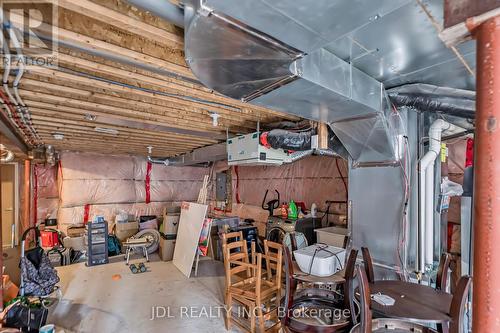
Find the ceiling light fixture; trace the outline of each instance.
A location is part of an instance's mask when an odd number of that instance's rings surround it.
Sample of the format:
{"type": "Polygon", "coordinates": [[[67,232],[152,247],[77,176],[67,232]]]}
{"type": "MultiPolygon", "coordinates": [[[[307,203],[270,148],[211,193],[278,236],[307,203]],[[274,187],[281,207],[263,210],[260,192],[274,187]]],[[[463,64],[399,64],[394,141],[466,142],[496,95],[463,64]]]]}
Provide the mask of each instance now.
{"type": "Polygon", "coordinates": [[[60,133],[54,133],[52,134],[54,138],[54,139],[59,140],[63,140],[64,138],[64,134],[60,133]]]}
{"type": "Polygon", "coordinates": [[[217,113],[210,113],[210,117],[212,118],[212,125],[215,127],[219,126],[218,125],[218,118],[221,116],[217,113]]]}
{"type": "Polygon", "coordinates": [[[90,114],[85,114],[84,119],[88,121],[95,121],[97,117],[96,115],[90,114]]]}
{"type": "Polygon", "coordinates": [[[109,128],[99,127],[95,127],[94,131],[107,134],[118,135],[119,133],[119,131],[115,129],[109,128]]]}

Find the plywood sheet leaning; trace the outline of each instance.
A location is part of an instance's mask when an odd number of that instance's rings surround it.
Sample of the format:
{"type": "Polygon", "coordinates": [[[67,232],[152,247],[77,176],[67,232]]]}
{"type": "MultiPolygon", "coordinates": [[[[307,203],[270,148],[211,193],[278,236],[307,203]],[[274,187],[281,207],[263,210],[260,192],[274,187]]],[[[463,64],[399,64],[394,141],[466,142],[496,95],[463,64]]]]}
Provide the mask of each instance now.
{"type": "Polygon", "coordinates": [[[208,206],[202,204],[187,202],[183,202],[181,206],[181,212],[179,225],[176,242],[176,246],[174,252],[173,263],[185,276],[189,278],[191,273],[198,245],[200,234],[202,229],[208,206]]]}

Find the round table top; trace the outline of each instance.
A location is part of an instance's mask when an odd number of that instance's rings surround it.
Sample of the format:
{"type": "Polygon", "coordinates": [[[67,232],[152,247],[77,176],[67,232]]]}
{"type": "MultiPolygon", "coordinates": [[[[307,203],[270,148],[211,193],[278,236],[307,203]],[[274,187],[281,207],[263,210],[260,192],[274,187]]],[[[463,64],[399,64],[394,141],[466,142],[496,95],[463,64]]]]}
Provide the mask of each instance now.
{"type": "Polygon", "coordinates": [[[295,260],[293,263],[294,279],[298,281],[306,283],[319,284],[329,284],[329,285],[346,283],[344,277],[345,273],[345,269],[337,272],[335,274],[325,277],[320,277],[309,274],[305,272],[302,272],[295,260]]]}
{"type": "Polygon", "coordinates": [[[436,290],[428,286],[407,282],[395,280],[381,280],[370,284],[370,294],[380,293],[391,297],[396,300],[394,306],[385,306],[373,301],[371,303],[372,311],[386,317],[402,319],[412,321],[421,321],[437,323],[445,323],[450,321],[449,312],[452,299],[452,295],[445,292],[436,290]]]}

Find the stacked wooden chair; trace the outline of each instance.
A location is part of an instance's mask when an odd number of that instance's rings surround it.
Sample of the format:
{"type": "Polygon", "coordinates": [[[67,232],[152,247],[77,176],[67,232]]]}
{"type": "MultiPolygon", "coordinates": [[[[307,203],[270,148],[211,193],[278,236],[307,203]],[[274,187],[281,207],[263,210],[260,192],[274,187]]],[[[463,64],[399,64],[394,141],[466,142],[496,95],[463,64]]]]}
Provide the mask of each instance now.
{"type": "Polygon", "coordinates": [[[226,317],[226,329],[231,330],[232,322],[247,332],[278,332],[281,324],[278,319],[278,307],[281,296],[282,245],[264,240],[265,253],[256,253],[254,243],[251,247],[251,253],[249,254],[247,242],[240,233],[231,233],[223,236],[223,249],[226,280],[225,295],[226,317]],[[233,313],[237,305],[239,305],[239,312],[233,313]],[[270,325],[266,325],[273,320],[275,322],[270,325]],[[229,242],[230,238],[236,240],[229,242]],[[274,307],[269,306],[274,303],[274,307]]]}

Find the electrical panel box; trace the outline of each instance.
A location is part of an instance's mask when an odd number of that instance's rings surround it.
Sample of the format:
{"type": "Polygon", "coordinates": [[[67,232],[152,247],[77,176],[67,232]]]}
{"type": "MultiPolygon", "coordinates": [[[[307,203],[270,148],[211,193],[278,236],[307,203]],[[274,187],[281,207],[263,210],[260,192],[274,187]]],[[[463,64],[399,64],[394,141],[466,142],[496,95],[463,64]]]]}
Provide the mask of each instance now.
{"type": "Polygon", "coordinates": [[[216,173],[216,200],[221,201],[226,201],[227,197],[227,176],[226,172],[219,172],[221,173],[216,173]]]}
{"type": "Polygon", "coordinates": [[[268,148],[259,143],[259,132],[249,134],[235,137],[227,140],[228,165],[280,165],[287,161],[288,155],[284,150],[268,148]]]}

